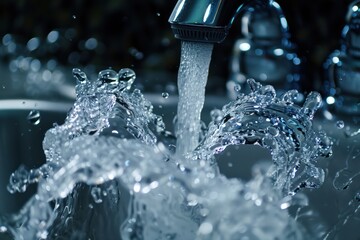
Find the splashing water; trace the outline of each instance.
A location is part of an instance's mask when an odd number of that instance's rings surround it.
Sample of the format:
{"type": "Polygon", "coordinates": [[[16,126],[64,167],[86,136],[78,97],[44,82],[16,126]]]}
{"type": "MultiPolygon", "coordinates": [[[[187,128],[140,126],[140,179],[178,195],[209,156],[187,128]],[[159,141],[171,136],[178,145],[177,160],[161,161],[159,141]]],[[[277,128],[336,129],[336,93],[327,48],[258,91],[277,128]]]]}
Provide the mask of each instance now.
{"type": "MultiPolygon", "coordinates": [[[[122,69],[118,73],[112,70],[100,71],[97,81],[91,81],[80,69],[74,69],[73,74],[77,81],[76,91],[77,98],[63,125],[52,128],[46,133],[43,146],[47,162],[38,169],[28,170],[21,168],[13,174],[8,188],[12,192],[24,192],[29,184],[38,183],[37,192],[18,214],[5,221],[0,221],[1,230],[9,232],[15,239],[215,239],[236,239],[244,237],[250,239],[313,239],[322,236],[323,232],[311,233],[287,211],[290,207],[307,205],[306,201],[296,201],[300,189],[320,187],[324,178],[324,171],[315,164],[317,156],[331,156],[331,141],[322,133],[316,133],[312,128],[311,120],[322,101],[317,93],[311,93],[306,100],[303,107],[296,106],[292,100],[297,93],[292,90],[279,99],[271,86],[263,86],[253,81],[248,82],[253,91],[248,95],[239,94],[238,99],[211,113],[213,119],[201,143],[194,140],[190,147],[178,147],[186,156],[171,153],[172,140],[168,138],[162,118],[152,112],[152,104],[136,89],[131,91],[131,86],[135,79],[135,73],[130,69],[122,69]],[[247,183],[237,179],[229,179],[220,174],[214,156],[229,146],[241,144],[258,144],[271,150],[273,165],[256,165],[253,170],[254,178],[247,183]]],[[[186,134],[179,129],[187,127],[179,124],[183,120],[178,120],[178,134],[182,142],[186,134]]],[[[198,117],[193,121],[198,122],[198,117]]]]}

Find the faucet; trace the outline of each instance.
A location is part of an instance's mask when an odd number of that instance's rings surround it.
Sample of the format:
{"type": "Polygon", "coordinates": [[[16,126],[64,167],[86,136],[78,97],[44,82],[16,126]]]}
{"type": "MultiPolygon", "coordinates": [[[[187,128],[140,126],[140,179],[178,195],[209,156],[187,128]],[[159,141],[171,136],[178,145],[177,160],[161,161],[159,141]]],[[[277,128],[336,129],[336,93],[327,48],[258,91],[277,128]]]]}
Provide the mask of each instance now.
{"type": "Polygon", "coordinates": [[[280,8],[278,4],[273,4],[273,0],[179,0],[176,5],[171,14],[169,20],[171,27],[176,38],[187,41],[192,41],[210,43],[220,43],[224,41],[234,21],[240,13],[250,5],[254,7],[257,6],[262,6],[271,5],[275,10],[280,8]]]}
{"type": "Polygon", "coordinates": [[[360,116],[360,105],[358,104],[360,99],[360,72],[359,68],[360,64],[360,8],[359,10],[360,1],[356,1],[351,6],[347,15],[346,21],[347,23],[343,29],[340,49],[335,50],[324,63],[325,72],[324,93],[326,97],[326,102],[328,108],[337,112],[351,116],[360,116]]]}

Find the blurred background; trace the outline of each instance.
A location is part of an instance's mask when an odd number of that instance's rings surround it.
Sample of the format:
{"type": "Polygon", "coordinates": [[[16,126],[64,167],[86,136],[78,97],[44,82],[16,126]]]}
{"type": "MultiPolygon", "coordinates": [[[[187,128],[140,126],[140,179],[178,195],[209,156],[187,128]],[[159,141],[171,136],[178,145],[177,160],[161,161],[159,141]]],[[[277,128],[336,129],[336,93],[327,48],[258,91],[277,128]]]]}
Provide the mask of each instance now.
{"type": "MultiPolygon", "coordinates": [[[[165,83],[176,83],[176,77],[180,56],[180,42],[174,38],[167,20],[176,2],[175,0],[168,1],[162,0],[134,0],[130,1],[116,0],[82,0],[66,1],[54,0],[50,1],[42,0],[31,1],[21,0],[1,0],[0,5],[0,37],[2,37],[2,47],[0,53],[2,61],[7,62],[15,56],[24,56],[36,58],[40,60],[55,60],[57,64],[71,68],[77,67],[94,72],[110,67],[116,70],[125,67],[133,68],[138,76],[137,84],[144,87],[146,91],[162,91],[165,83]]],[[[339,46],[341,31],[345,23],[345,16],[351,0],[294,0],[290,1],[278,0],[288,21],[293,43],[298,44],[300,57],[305,57],[305,90],[318,89],[322,82],[322,65],[329,54],[339,46]]],[[[215,93],[223,93],[229,72],[229,58],[234,41],[242,35],[238,25],[231,29],[230,35],[223,44],[216,45],[213,55],[210,76],[208,91],[215,93]]]]}

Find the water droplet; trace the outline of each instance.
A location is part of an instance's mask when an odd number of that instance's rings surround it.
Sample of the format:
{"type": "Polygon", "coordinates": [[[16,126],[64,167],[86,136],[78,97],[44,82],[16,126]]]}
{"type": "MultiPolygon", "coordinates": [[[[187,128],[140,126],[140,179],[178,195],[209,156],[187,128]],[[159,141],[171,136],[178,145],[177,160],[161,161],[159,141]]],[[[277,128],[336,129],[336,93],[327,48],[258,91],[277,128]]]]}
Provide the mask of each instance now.
{"type": "Polygon", "coordinates": [[[72,15],[72,18],[75,19],[77,18],[76,15],[72,15]]]}
{"type": "Polygon", "coordinates": [[[82,83],[87,81],[87,77],[85,73],[79,69],[78,68],[74,68],[72,71],[73,76],[75,77],[78,82],[82,83]]]}
{"type": "MultiPolygon", "coordinates": [[[[131,87],[131,86],[135,80],[136,76],[135,72],[131,69],[127,68],[124,68],[120,70],[118,74],[118,78],[120,82],[120,85],[124,85],[124,88],[128,89],[132,88],[131,87]]],[[[123,88],[120,88],[121,91],[123,88]]]]}
{"type": "Polygon", "coordinates": [[[297,90],[291,90],[284,93],[284,94],[281,98],[281,100],[285,102],[286,104],[291,105],[292,105],[298,96],[299,94],[297,90]]]}
{"type": "Polygon", "coordinates": [[[356,201],[360,202],[360,192],[358,192],[357,194],[356,192],[355,199],[356,201]]]}
{"type": "Polygon", "coordinates": [[[247,83],[249,86],[252,92],[255,92],[261,89],[261,87],[262,87],[260,83],[257,82],[253,79],[249,79],[248,78],[247,83]]]}
{"type": "Polygon", "coordinates": [[[265,85],[267,86],[264,86],[262,90],[264,95],[270,96],[271,98],[275,98],[276,96],[276,92],[273,86],[269,85],[265,85]]]}
{"type": "Polygon", "coordinates": [[[344,121],[340,120],[336,122],[336,127],[339,129],[341,129],[345,127],[345,125],[344,121]]]}
{"type": "Polygon", "coordinates": [[[102,82],[100,83],[104,83],[117,84],[118,82],[118,75],[115,71],[111,69],[107,69],[99,72],[98,79],[102,82]]]}
{"type": "Polygon", "coordinates": [[[162,95],[163,98],[167,99],[169,97],[169,93],[165,92],[163,92],[162,95]]]}
{"type": "Polygon", "coordinates": [[[93,187],[91,190],[91,194],[95,203],[102,203],[103,200],[102,199],[101,188],[97,187],[93,187]]]}
{"type": "Polygon", "coordinates": [[[312,119],[315,113],[320,107],[322,103],[322,99],[320,94],[317,92],[310,92],[305,101],[303,105],[303,112],[311,118],[309,119],[312,119]]]}
{"type": "Polygon", "coordinates": [[[37,237],[40,239],[47,239],[48,235],[48,231],[44,230],[42,231],[41,231],[37,233],[37,237]]]}
{"type": "Polygon", "coordinates": [[[0,226],[0,233],[3,233],[7,232],[7,227],[3,226],[0,226]]]}
{"type": "Polygon", "coordinates": [[[213,122],[217,124],[218,123],[220,123],[223,117],[223,113],[222,111],[218,109],[215,109],[210,112],[211,119],[213,122]]]}
{"type": "Polygon", "coordinates": [[[160,13],[156,13],[157,16],[160,16],[160,13]]]}
{"type": "Polygon", "coordinates": [[[40,112],[37,110],[31,110],[28,115],[27,118],[27,119],[30,123],[34,125],[38,125],[40,123],[41,115],[40,117],[40,112]]]}
{"type": "Polygon", "coordinates": [[[234,87],[234,91],[239,92],[241,91],[241,85],[239,84],[235,84],[234,87]]]}

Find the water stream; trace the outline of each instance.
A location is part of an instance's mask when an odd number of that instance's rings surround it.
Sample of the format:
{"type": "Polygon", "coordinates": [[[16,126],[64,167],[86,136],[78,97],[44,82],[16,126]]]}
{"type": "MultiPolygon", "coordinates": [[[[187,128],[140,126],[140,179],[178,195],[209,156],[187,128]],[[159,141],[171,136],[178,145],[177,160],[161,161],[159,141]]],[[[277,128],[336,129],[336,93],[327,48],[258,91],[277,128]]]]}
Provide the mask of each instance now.
{"type": "Polygon", "coordinates": [[[178,79],[179,99],[177,114],[176,134],[177,140],[177,153],[181,156],[194,150],[199,143],[201,124],[201,113],[205,100],[205,88],[207,81],[209,68],[213,46],[213,44],[202,43],[198,43],[183,41],[182,43],[180,69],[179,67],[178,79]]]}

